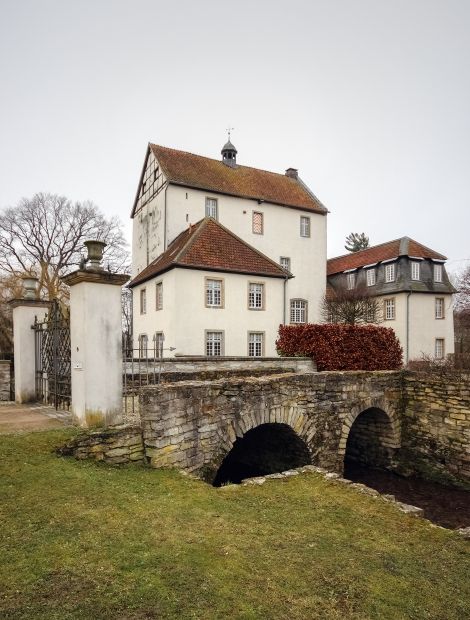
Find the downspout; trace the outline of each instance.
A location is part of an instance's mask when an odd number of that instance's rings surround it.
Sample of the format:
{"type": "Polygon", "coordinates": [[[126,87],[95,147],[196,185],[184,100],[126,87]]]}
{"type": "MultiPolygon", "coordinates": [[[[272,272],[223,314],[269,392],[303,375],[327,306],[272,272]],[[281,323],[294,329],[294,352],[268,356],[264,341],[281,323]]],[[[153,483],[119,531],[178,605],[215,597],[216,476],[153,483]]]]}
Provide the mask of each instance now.
{"type": "Polygon", "coordinates": [[[164,251],[166,251],[167,247],[167,197],[168,181],[165,188],[164,201],[164,251]]]}
{"type": "Polygon", "coordinates": [[[410,297],[412,293],[412,289],[407,293],[406,310],[406,350],[405,361],[407,365],[409,361],[409,331],[410,333],[409,324],[409,317],[410,297]]]}
{"type": "Polygon", "coordinates": [[[288,280],[288,276],[286,275],[284,279],[283,296],[283,325],[287,324],[286,323],[286,299],[287,301],[286,294],[287,284],[288,280]]]}

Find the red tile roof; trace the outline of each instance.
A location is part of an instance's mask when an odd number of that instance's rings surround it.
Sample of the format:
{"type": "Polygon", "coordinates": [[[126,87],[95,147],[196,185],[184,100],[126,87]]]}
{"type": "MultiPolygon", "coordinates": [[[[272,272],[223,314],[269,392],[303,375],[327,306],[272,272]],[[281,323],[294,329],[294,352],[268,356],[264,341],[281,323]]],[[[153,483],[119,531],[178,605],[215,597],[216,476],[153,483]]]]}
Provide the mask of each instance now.
{"type": "Polygon", "coordinates": [[[297,208],[321,214],[327,214],[327,210],[301,180],[284,175],[245,166],[237,165],[234,169],[221,161],[153,144],[149,144],[167,179],[170,183],[240,197],[258,200],[262,200],[276,204],[297,208]]]}
{"type": "Polygon", "coordinates": [[[417,257],[440,260],[446,260],[446,257],[423,245],[406,236],[389,242],[368,248],[364,250],[333,258],[327,261],[327,275],[331,275],[375,263],[403,256],[417,257]]]}
{"type": "Polygon", "coordinates": [[[181,233],[170,245],[167,250],[156,259],[133,279],[128,285],[132,287],[175,267],[201,269],[209,271],[218,271],[238,273],[268,277],[276,277],[283,278],[292,276],[279,265],[257,250],[250,246],[212,218],[205,218],[181,233]]]}

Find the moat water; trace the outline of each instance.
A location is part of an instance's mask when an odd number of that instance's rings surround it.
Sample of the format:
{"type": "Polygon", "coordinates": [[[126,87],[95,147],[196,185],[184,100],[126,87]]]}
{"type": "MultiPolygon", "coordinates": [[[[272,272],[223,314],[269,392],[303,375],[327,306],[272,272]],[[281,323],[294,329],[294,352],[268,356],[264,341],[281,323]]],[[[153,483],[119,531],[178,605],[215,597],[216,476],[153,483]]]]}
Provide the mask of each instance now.
{"type": "Polygon", "coordinates": [[[407,477],[400,476],[389,471],[368,467],[349,460],[345,466],[344,477],[354,481],[362,483],[384,494],[394,495],[398,501],[419,507],[424,510],[424,517],[435,523],[444,527],[453,529],[470,526],[470,492],[436,483],[413,476],[407,477]]]}

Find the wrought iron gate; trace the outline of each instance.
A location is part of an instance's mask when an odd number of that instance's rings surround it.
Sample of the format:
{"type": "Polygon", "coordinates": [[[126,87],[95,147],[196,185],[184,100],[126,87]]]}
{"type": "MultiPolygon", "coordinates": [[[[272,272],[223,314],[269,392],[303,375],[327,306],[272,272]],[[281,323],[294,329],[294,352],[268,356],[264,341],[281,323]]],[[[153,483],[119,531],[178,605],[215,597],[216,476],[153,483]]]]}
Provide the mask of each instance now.
{"type": "Polygon", "coordinates": [[[35,358],[36,396],[38,400],[50,405],[54,405],[56,409],[69,409],[71,400],[71,355],[70,332],[70,322],[68,311],[61,308],[59,301],[53,300],[49,312],[41,322],[36,320],[32,327],[35,332],[35,358]]]}

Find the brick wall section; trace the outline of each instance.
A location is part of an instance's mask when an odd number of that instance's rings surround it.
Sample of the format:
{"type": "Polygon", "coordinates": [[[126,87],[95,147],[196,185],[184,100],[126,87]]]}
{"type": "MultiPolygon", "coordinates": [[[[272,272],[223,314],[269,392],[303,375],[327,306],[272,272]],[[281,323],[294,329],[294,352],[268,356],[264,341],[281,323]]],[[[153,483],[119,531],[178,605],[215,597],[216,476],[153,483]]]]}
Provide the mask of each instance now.
{"type": "Polygon", "coordinates": [[[10,401],[10,361],[6,360],[0,360],[0,401],[10,401]]]}
{"type": "Polygon", "coordinates": [[[470,481],[470,374],[452,373],[439,374],[431,373],[405,372],[403,379],[404,409],[402,414],[403,426],[403,447],[405,452],[409,452],[408,462],[425,475],[433,471],[437,473],[448,473],[460,479],[470,481]]]}
{"type": "Polygon", "coordinates": [[[396,372],[326,372],[325,373],[281,375],[270,377],[221,380],[209,382],[183,382],[178,384],[144,388],[141,392],[140,405],[146,455],[154,467],[169,466],[199,473],[209,479],[214,474],[236,439],[260,424],[277,422],[290,425],[306,443],[314,463],[332,470],[342,471],[345,448],[350,427],[359,413],[370,407],[377,407],[386,411],[391,419],[391,431],[396,449],[400,446],[398,411],[401,401],[401,374],[396,372]]]}
{"type": "Polygon", "coordinates": [[[142,439],[141,428],[136,426],[125,426],[121,427],[111,427],[105,430],[85,432],[79,435],[64,446],[58,449],[58,453],[64,456],[73,456],[78,459],[93,459],[99,461],[103,461],[108,464],[118,464],[142,461],[144,460],[144,451],[142,439]]]}

